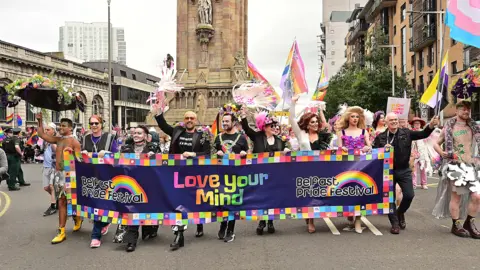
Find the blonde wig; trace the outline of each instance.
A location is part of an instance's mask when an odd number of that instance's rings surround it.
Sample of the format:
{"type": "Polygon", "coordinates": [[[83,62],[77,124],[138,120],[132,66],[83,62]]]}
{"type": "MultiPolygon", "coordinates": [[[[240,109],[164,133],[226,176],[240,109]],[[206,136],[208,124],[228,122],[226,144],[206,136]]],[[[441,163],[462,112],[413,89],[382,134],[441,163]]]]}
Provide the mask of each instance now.
{"type": "Polygon", "coordinates": [[[345,129],[349,127],[349,119],[351,115],[351,114],[356,113],[359,115],[359,121],[357,125],[357,127],[361,129],[365,129],[366,128],[364,111],[361,107],[357,106],[351,106],[353,107],[348,107],[348,108],[342,116],[340,120],[340,124],[342,129],[345,129]]]}

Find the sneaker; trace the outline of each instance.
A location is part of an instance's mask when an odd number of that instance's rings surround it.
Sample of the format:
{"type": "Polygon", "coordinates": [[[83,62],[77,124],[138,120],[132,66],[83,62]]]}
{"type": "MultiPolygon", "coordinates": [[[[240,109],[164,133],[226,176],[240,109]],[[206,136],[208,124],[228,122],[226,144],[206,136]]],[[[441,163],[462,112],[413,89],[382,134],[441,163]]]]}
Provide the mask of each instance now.
{"type": "Polygon", "coordinates": [[[227,223],[226,222],[222,222],[220,228],[218,232],[218,239],[222,240],[223,239],[225,238],[226,231],[227,227],[227,223]]]}
{"type": "Polygon", "coordinates": [[[235,238],[235,234],[232,232],[230,231],[229,230],[224,238],[224,242],[227,243],[229,242],[233,242],[235,238]]]}
{"type": "Polygon", "coordinates": [[[101,241],[97,239],[92,239],[90,245],[91,248],[99,248],[101,245],[101,241]]]}
{"type": "Polygon", "coordinates": [[[102,236],[107,234],[110,226],[112,224],[110,224],[106,225],[106,226],[102,228],[101,232],[102,236]]]}
{"type": "Polygon", "coordinates": [[[50,206],[43,214],[43,216],[47,216],[55,214],[57,210],[54,208],[53,208],[50,206]]]}
{"type": "Polygon", "coordinates": [[[427,190],[428,190],[428,186],[424,185],[422,185],[422,189],[427,190]]]}

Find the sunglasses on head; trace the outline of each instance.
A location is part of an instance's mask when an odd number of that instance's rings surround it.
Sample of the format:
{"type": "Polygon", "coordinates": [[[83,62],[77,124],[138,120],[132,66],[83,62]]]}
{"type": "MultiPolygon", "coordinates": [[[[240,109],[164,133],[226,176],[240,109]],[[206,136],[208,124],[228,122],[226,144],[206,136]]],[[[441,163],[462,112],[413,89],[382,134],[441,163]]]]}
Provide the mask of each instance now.
{"type": "Polygon", "coordinates": [[[93,126],[100,125],[100,123],[98,122],[90,122],[89,124],[93,126]]]}

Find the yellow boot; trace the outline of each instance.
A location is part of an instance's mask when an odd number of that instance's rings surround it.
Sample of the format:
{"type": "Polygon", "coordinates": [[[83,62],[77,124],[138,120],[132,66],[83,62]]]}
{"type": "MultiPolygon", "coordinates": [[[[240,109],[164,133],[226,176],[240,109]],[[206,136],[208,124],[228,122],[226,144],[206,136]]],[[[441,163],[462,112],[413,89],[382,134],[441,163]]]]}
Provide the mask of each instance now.
{"type": "Polygon", "coordinates": [[[65,228],[63,227],[58,229],[58,233],[55,237],[51,242],[53,244],[57,244],[62,242],[66,240],[65,228]]]}
{"type": "Polygon", "coordinates": [[[81,217],[77,216],[75,216],[74,219],[74,223],[73,232],[76,232],[80,230],[82,225],[83,220],[82,219],[81,217]]]}

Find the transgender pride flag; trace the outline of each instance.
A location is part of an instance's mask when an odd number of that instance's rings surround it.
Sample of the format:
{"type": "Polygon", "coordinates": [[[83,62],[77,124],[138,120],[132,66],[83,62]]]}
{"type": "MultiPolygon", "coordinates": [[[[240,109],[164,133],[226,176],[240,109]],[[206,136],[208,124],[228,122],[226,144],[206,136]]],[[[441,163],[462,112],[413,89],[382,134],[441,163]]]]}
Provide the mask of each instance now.
{"type": "Polygon", "coordinates": [[[286,64],[280,83],[280,87],[283,91],[283,100],[288,104],[290,103],[293,96],[297,94],[306,93],[308,92],[308,87],[305,78],[305,70],[304,63],[300,55],[298,45],[296,41],[294,42],[288,56],[286,64]]]}
{"type": "Polygon", "coordinates": [[[450,28],[450,37],[465,44],[480,48],[480,0],[449,0],[447,5],[446,18],[446,23],[450,28]]]}

